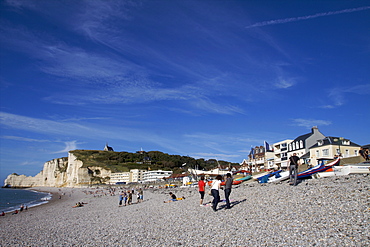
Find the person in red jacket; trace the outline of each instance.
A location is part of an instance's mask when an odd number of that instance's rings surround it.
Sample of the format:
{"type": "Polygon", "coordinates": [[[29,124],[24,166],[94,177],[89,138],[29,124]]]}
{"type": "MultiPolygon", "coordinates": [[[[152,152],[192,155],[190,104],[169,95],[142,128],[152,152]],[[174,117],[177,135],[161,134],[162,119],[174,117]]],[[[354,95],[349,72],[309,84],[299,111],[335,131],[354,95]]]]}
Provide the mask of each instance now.
{"type": "Polygon", "coordinates": [[[204,176],[201,176],[200,181],[198,181],[198,187],[201,198],[200,201],[200,206],[204,206],[203,203],[205,192],[205,185],[204,178],[205,180],[204,176]]]}

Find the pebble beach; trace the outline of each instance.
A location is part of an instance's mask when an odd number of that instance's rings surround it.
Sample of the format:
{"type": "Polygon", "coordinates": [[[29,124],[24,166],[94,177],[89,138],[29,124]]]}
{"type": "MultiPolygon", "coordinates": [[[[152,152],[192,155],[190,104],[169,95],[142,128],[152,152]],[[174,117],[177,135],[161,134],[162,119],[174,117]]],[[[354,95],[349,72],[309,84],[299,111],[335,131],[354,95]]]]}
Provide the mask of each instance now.
{"type": "MultiPolygon", "coordinates": [[[[98,195],[91,193],[99,189],[93,188],[48,188],[40,187],[35,189],[53,193],[53,199],[47,204],[32,208],[15,215],[8,214],[0,218],[1,233],[0,246],[370,246],[370,175],[353,175],[303,180],[296,186],[291,186],[285,181],[278,184],[259,184],[253,180],[233,187],[231,197],[232,208],[226,210],[224,201],[220,203],[215,213],[210,206],[200,206],[198,188],[144,189],[144,201],[138,204],[134,196],[133,205],[118,207],[118,187],[114,196],[102,194],[98,195]],[[169,199],[169,192],[173,192],[178,197],[185,197],[184,200],[166,203],[169,199]],[[85,203],[83,207],[72,208],[78,202],[85,203]]],[[[205,202],[210,202],[213,198],[206,193],[205,202]]],[[[223,190],[219,193],[224,200],[223,190]]]]}

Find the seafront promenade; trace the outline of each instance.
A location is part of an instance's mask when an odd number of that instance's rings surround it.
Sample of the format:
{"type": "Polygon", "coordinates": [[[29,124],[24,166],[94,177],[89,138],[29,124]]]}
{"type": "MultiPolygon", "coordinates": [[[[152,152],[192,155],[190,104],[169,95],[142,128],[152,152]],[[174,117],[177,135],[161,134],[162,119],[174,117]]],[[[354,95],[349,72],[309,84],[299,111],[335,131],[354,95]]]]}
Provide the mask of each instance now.
{"type": "MultiPolygon", "coordinates": [[[[365,174],[305,180],[294,187],[285,182],[278,184],[259,184],[255,182],[244,183],[234,187],[231,194],[232,206],[230,210],[223,210],[224,203],[219,203],[219,210],[215,212],[209,207],[200,207],[197,188],[151,189],[144,190],[144,202],[136,204],[136,198],[133,199],[134,205],[118,207],[118,189],[114,196],[101,192],[95,193],[97,189],[47,188],[38,189],[51,192],[55,195],[50,203],[30,209],[16,215],[8,214],[0,219],[1,231],[0,246],[370,246],[370,231],[369,227],[370,215],[370,176],[365,174]],[[178,197],[185,197],[185,200],[168,203],[162,202],[169,199],[168,192],[173,192],[178,197]],[[88,203],[82,207],[72,208],[78,202],[88,203]]],[[[211,201],[211,197],[207,193],[205,201],[211,201]]],[[[223,199],[223,190],[220,197],[223,199]]]]}

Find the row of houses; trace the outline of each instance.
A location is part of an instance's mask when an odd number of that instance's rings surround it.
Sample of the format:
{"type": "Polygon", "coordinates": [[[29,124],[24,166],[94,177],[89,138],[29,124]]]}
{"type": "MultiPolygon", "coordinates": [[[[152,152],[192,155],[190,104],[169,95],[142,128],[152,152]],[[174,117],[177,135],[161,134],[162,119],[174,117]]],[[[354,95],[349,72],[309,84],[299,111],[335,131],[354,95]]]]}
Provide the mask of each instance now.
{"type": "Polygon", "coordinates": [[[346,158],[349,157],[359,156],[359,151],[361,146],[348,139],[341,137],[326,136],[320,132],[317,126],[312,127],[311,132],[300,136],[294,139],[287,139],[270,145],[266,142],[261,146],[252,147],[247,159],[244,159],[241,164],[244,169],[250,170],[253,172],[268,169],[276,169],[287,168],[289,157],[296,153],[302,164],[312,165],[316,165],[320,162],[334,159],[339,156],[346,158]]]}
{"type": "Polygon", "coordinates": [[[110,180],[110,184],[118,184],[139,183],[149,183],[162,180],[171,176],[172,175],[172,171],[155,170],[148,170],[132,169],[128,172],[111,173],[110,180]]]}

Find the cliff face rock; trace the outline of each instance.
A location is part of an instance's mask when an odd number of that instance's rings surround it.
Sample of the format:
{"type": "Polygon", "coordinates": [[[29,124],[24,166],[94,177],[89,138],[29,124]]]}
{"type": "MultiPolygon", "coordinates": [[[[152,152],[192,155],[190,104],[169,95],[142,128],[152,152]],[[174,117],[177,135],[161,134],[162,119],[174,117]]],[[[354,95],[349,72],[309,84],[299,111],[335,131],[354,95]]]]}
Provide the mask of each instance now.
{"type": "Polygon", "coordinates": [[[62,158],[54,159],[45,163],[42,171],[33,177],[29,176],[13,174],[9,175],[5,181],[3,186],[16,187],[36,187],[40,186],[53,187],[75,187],[86,186],[92,183],[102,183],[108,180],[111,174],[111,171],[98,167],[83,167],[83,162],[77,159],[77,157],[71,153],[69,153],[67,158],[62,158]]]}

